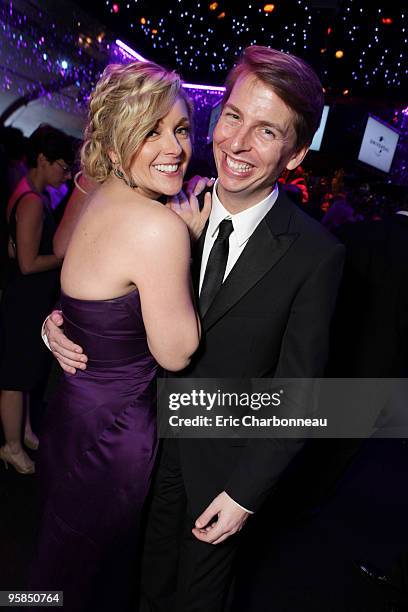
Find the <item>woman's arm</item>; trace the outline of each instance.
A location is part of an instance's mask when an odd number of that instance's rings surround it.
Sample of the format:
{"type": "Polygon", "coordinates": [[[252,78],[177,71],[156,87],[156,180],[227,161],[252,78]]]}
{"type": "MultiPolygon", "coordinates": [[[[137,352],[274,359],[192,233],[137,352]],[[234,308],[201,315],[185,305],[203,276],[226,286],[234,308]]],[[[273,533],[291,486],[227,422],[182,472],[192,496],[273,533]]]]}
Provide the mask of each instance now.
{"type": "Polygon", "coordinates": [[[54,252],[60,259],[64,257],[70,240],[77,222],[89,196],[96,188],[99,185],[94,181],[81,174],[78,180],[78,186],[75,187],[67,204],[66,210],[54,236],[53,243],[54,252]]]}
{"type": "Polygon", "coordinates": [[[43,205],[40,198],[36,196],[27,196],[19,203],[16,214],[16,233],[17,255],[18,263],[22,274],[26,275],[54,269],[61,265],[61,259],[54,255],[38,255],[43,226],[43,205]]]}
{"type": "Polygon", "coordinates": [[[171,372],[183,369],[189,364],[192,355],[198,347],[200,336],[200,325],[198,315],[195,308],[190,273],[190,242],[188,230],[183,222],[172,212],[164,208],[159,210],[135,241],[135,249],[131,259],[142,262],[132,280],[138,288],[141,300],[143,320],[146,328],[149,349],[160,365],[171,372]]]}

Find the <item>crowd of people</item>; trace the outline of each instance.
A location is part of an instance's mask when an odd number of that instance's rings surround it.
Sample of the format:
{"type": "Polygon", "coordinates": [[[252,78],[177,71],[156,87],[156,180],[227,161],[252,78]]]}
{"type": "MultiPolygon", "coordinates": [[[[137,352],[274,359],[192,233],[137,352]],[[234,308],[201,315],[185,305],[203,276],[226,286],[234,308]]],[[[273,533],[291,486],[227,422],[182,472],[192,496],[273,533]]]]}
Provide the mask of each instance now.
{"type": "MultiPolygon", "coordinates": [[[[184,378],[233,378],[406,377],[408,368],[408,295],[405,277],[408,267],[408,204],[402,193],[398,201],[336,168],[331,177],[315,177],[301,166],[320,121],[323,105],[322,87],[313,69],[300,59],[262,46],[248,47],[227,78],[223,109],[213,135],[217,179],[196,176],[185,182],[192,153],[193,109],[178,75],[150,62],[108,66],[91,95],[88,121],[78,163],[74,141],[57,128],[42,124],[26,141],[18,130],[4,128],[0,135],[3,177],[2,186],[2,277],[0,367],[0,413],[4,439],[0,449],[0,458],[23,475],[36,474],[42,515],[27,587],[34,591],[63,589],[65,610],[132,610],[140,581],[141,610],[162,612],[226,612],[233,604],[233,568],[248,519],[256,524],[258,514],[275,494],[288,467],[303,454],[307,445],[300,439],[166,439],[159,444],[156,431],[156,378],[165,371],[184,378]],[[52,366],[53,389],[37,432],[31,429],[29,396],[49,379],[52,366]]],[[[320,497],[330,490],[360,447],[355,443],[337,448],[320,497]]],[[[313,453],[330,453],[327,445],[318,445],[313,453]]]]}

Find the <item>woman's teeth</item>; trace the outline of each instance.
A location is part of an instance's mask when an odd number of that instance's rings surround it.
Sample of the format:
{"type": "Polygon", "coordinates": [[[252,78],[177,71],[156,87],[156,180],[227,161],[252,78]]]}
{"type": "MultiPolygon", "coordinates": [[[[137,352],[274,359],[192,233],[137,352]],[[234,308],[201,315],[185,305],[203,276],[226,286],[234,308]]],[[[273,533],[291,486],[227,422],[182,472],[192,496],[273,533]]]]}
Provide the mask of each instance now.
{"type": "Polygon", "coordinates": [[[166,173],[172,173],[177,171],[179,166],[178,164],[162,164],[160,165],[155,165],[154,167],[161,172],[166,173]]]}

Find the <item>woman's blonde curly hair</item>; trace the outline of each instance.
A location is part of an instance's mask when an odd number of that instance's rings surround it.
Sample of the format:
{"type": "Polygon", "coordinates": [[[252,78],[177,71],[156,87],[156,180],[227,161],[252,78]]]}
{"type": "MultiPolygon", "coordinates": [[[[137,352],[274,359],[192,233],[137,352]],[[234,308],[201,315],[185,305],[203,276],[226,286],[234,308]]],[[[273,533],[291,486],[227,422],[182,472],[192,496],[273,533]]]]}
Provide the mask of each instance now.
{"type": "Polygon", "coordinates": [[[153,62],[133,62],[125,65],[111,64],[106,67],[90,98],[88,123],[86,127],[84,141],[81,151],[81,162],[85,175],[102,184],[109,176],[115,165],[124,173],[129,184],[133,183],[130,170],[133,159],[140,149],[147,135],[170,110],[179,96],[185,100],[190,118],[192,113],[192,104],[182,87],[182,81],[177,73],[168,71],[153,62]],[[116,158],[114,164],[109,154],[116,158]]]}

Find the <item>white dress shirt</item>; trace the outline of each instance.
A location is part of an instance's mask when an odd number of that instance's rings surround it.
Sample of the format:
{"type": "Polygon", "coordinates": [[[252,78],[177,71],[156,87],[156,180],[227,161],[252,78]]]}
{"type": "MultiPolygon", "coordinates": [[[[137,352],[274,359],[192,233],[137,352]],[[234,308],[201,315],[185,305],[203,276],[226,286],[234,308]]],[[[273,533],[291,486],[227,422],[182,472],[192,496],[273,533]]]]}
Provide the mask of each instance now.
{"type": "MultiPolygon", "coordinates": [[[[239,213],[233,215],[226,210],[222,204],[217,194],[218,179],[214,186],[212,198],[212,207],[204,243],[200,273],[200,279],[199,288],[200,294],[210,252],[218,234],[220,223],[226,219],[230,219],[233,224],[233,230],[229,238],[229,253],[224,278],[224,282],[231,271],[244,249],[249,239],[259,224],[270,210],[277,200],[278,194],[278,188],[277,183],[269,195],[260,202],[239,213]]],[[[230,499],[237,505],[246,512],[253,515],[253,512],[240,505],[227,494],[230,499]]]]}
{"type": "Polygon", "coordinates": [[[224,278],[225,281],[244,249],[249,239],[259,224],[273,206],[278,196],[278,186],[276,185],[270,194],[260,202],[239,213],[233,215],[226,210],[222,204],[217,194],[218,179],[214,186],[212,198],[212,207],[204,243],[201,265],[199,289],[200,293],[210,252],[218,234],[220,223],[225,219],[231,219],[233,226],[233,231],[229,238],[229,253],[224,278]]]}

